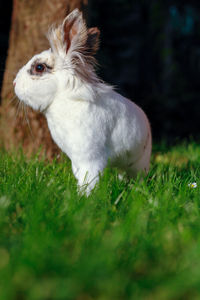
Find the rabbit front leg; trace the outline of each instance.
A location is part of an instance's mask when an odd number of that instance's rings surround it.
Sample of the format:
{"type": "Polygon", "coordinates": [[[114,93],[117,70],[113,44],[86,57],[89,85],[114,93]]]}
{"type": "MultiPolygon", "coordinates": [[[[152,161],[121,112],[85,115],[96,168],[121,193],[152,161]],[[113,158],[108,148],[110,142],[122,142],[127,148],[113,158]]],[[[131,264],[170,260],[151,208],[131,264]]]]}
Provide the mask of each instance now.
{"type": "Polygon", "coordinates": [[[72,171],[78,182],[78,189],[80,193],[84,193],[88,196],[99,180],[99,176],[103,171],[106,166],[107,162],[107,160],[100,160],[98,161],[90,161],[82,163],[78,165],[72,162],[72,171]]]}

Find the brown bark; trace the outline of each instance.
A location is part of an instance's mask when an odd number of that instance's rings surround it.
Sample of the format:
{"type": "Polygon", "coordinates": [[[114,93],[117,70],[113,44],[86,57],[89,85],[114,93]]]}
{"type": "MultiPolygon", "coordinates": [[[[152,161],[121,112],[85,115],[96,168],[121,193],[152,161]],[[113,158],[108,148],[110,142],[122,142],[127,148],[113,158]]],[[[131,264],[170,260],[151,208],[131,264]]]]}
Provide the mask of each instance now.
{"type": "Polygon", "coordinates": [[[18,108],[17,110],[16,100],[12,101],[14,94],[12,82],[18,70],[35,54],[49,48],[48,42],[45,36],[49,26],[53,23],[61,21],[70,11],[77,7],[80,9],[82,6],[87,4],[87,0],[13,0],[13,8],[9,47],[5,70],[1,97],[2,101],[0,109],[1,116],[0,125],[0,139],[6,149],[16,148],[20,145],[22,145],[25,152],[29,154],[33,153],[42,147],[46,153],[48,158],[50,158],[58,152],[57,146],[53,143],[48,130],[45,118],[39,113],[28,109],[27,112],[30,126],[24,121],[25,117],[22,111],[17,115],[18,108]]]}

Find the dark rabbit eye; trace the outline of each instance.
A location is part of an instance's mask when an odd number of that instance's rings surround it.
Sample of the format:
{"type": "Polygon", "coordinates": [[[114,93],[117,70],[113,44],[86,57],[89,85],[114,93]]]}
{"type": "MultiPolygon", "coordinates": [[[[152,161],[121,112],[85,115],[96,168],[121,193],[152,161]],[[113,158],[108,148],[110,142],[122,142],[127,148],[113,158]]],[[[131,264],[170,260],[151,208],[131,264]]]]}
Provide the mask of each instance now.
{"type": "Polygon", "coordinates": [[[53,68],[45,63],[34,62],[31,66],[31,68],[28,72],[32,75],[36,75],[41,76],[44,74],[42,73],[51,72],[52,69],[53,68]]]}
{"type": "Polygon", "coordinates": [[[35,66],[35,70],[37,73],[41,73],[45,71],[46,67],[45,64],[36,64],[35,66]]]}

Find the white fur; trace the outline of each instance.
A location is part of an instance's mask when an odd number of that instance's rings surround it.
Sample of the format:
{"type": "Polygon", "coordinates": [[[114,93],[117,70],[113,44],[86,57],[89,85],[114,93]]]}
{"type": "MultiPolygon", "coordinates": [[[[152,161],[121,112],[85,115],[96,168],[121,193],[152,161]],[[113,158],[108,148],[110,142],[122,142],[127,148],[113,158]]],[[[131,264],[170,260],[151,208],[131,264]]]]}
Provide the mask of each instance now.
{"type": "MultiPolygon", "coordinates": [[[[15,80],[15,91],[19,99],[34,109],[42,111],[46,117],[51,135],[54,140],[64,153],[71,159],[73,172],[78,181],[78,184],[81,189],[86,185],[86,191],[88,195],[99,179],[99,173],[101,173],[109,162],[111,166],[117,167],[121,170],[126,171],[129,176],[135,177],[138,172],[147,173],[149,169],[149,165],[151,150],[151,133],[149,123],[145,114],[136,104],[123,97],[117,93],[109,86],[103,83],[99,80],[94,72],[91,64],[87,64],[84,55],[80,54],[81,60],[76,53],[77,61],[72,60],[72,51],[76,52],[76,46],[74,41],[73,50],[66,52],[66,45],[63,39],[63,31],[57,49],[44,51],[40,54],[33,57],[18,73],[15,80]],[[30,75],[29,71],[34,61],[44,62],[51,66],[52,70],[40,76],[36,75],[30,75]],[[91,78],[84,80],[79,74],[80,67],[84,73],[84,67],[87,68],[87,76],[91,73],[91,78]]],[[[78,16],[80,21],[80,12],[77,9],[73,14],[78,16]]],[[[53,49],[51,35],[49,38],[53,49]]],[[[60,24],[59,30],[64,30],[60,24]]],[[[80,39],[78,46],[80,49],[80,39]]]]}

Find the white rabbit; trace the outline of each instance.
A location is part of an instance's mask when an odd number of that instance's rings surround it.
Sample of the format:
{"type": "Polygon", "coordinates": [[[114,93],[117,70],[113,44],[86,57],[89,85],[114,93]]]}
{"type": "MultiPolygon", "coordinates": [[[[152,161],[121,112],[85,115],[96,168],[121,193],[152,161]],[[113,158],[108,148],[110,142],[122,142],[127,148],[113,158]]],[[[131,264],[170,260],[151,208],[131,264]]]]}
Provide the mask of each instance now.
{"type": "Polygon", "coordinates": [[[86,191],[88,195],[99,179],[99,175],[108,164],[112,167],[116,167],[120,170],[126,171],[129,176],[134,177],[140,172],[145,174],[148,172],[151,152],[151,132],[148,120],[144,112],[134,103],[115,92],[112,87],[102,82],[95,73],[94,68],[95,60],[93,56],[98,49],[99,35],[99,30],[95,28],[87,29],[80,10],[76,9],[64,19],[63,23],[56,28],[52,27],[49,31],[48,36],[51,48],[35,56],[24,66],[20,69],[14,81],[15,92],[19,99],[36,110],[43,112],[46,117],[52,137],[59,147],[71,159],[73,172],[81,189],[86,183],[86,191]]]}

